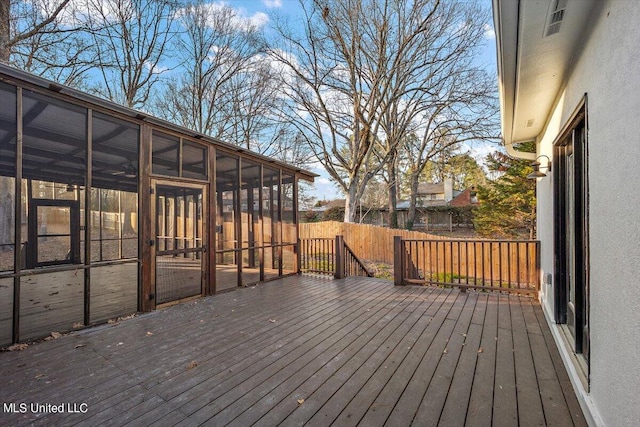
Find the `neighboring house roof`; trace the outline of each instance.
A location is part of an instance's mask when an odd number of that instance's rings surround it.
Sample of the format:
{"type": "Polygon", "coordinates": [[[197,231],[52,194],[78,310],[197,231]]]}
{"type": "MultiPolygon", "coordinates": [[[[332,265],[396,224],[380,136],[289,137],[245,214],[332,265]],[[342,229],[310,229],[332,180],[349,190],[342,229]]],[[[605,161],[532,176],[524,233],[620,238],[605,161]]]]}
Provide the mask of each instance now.
{"type": "Polygon", "coordinates": [[[324,201],[318,202],[322,205],[320,206],[315,206],[310,209],[312,211],[319,212],[323,212],[329,209],[334,208],[344,208],[345,206],[346,200],[344,199],[333,199],[335,200],[324,201]]]}
{"type": "Polygon", "coordinates": [[[463,191],[453,198],[449,204],[451,206],[460,207],[478,205],[478,200],[476,194],[475,187],[471,187],[463,191]]]}
{"type": "Polygon", "coordinates": [[[445,194],[444,182],[438,183],[428,183],[424,182],[418,184],[417,193],[418,196],[426,195],[439,194],[445,194]]]}
{"type": "Polygon", "coordinates": [[[496,30],[496,40],[498,52],[498,66],[502,132],[504,145],[510,155],[531,160],[535,159],[535,153],[524,153],[514,150],[513,144],[537,139],[546,126],[547,118],[557,99],[558,93],[571,71],[572,62],[576,52],[590,28],[589,19],[598,0],[558,1],[493,0],[494,25],[496,30]]]}

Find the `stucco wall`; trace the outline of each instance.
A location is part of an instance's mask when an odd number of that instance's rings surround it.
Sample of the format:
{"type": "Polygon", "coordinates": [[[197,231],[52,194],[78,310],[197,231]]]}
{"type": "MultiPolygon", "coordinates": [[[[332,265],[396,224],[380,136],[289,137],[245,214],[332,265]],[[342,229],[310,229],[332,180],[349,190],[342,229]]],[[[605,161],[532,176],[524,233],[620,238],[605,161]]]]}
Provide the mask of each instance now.
{"type": "MultiPolygon", "coordinates": [[[[593,31],[585,40],[585,45],[562,92],[558,97],[556,108],[549,120],[538,153],[551,156],[553,141],[586,93],[588,97],[588,119],[590,290],[591,388],[587,398],[595,408],[603,423],[608,426],[638,426],[640,420],[640,144],[640,2],[633,1],[608,1],[593,24],[593,31]]],[[[553,257],[552,176],[538,180],[538,231],[541,242],[541,263],[543,274],[553,271],[553,257]]],[[[553,298],[551,286],[543,285],[542,300],[549,317],[553,319],[553,298]]]]}

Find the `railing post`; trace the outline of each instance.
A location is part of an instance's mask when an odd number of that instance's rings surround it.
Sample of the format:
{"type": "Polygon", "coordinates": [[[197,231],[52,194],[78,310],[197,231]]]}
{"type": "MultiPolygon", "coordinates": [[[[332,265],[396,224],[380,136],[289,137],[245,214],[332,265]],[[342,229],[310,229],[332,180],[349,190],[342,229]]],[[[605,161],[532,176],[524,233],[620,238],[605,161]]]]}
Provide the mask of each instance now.
{"type": "Polygon", "coordinates": [[[335,270],[334,275],[335,279],[340,279],[344,278],[345,256],[344,237],[341,235],[337,235],[335,239],[335,265],[334,263],[335,270]]]}
{"type": "Polygon", "coordinates": [[[297,266],[297,274],[301,274],[302,266],[301,262],[302,260],[302,256],[301,252],[302,252],[301,240],[299,237],[297,240],[296,250],[297,266]]]}
{"type": "Polygon", "coordinates": [[[394,285],[403,285],[403,263],[402,238],[401,236],[394,236],[394,242],[393,246],[394,250],[394,285]]]}

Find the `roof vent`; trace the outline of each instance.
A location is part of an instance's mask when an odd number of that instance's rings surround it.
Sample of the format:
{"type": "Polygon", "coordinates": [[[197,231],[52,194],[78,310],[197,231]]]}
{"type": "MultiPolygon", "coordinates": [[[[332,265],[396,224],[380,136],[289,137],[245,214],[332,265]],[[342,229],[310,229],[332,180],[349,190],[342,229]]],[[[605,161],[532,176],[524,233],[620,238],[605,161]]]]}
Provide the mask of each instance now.
{"type": "Polygon", "coordinates": [[[551,5],[550,11],[545,32],[545,36],[549,36],[557,33],[560,31],[560,27],[565,15],[566,8],[568,0],[552,0],[551,5]]]}

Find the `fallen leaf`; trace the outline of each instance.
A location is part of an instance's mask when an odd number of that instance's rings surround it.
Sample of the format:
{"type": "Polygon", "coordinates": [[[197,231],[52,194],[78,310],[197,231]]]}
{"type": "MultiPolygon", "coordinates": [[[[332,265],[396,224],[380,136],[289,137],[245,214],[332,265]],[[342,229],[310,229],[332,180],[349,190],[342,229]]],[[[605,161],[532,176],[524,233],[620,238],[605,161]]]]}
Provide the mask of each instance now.
{"type": "Polygon", "coordinates": [[[46,374],[37,374],[35,377],[35,379],[40,379],[46,377],[46,374]]]}
{"type": "Polygon", "coordinates": [[[478,353],[483,353],[483,349],[481,346],[478,351],[478,353]]]}
{"type": "Polygon", "coordinates": [[[109,324],[113,324],[116,323],[116,320],[114,319],[110,319],[106,322],[109,324]]]}
{"type": "Polygon", "coordinates": [[[272,323],[275,323],[277,321],[274,319],[270,319],[268,320],[272,323]]]}
{"type": "Polygon", "coordinates": [[[198,366],[197,362],[196,361],[192,361],[191,364],[190,362],[186,369],[189,370],[190,370],[198,366]]]}
{"type": "Polygon", "coordinates": [[[85,344],[78,344],[73,348],[77,349],[78,348],[84,347],[87,345],[85,344]]]}
{"type": "Polygon", "coordinates": [[[466,337],[467,335],[468,334],[464,333],[460,335],[464,336],[462,337],[466,337]]]}
{"type": "Polygon", "coordinates": [[[21,343],[19,344],[15,344],[7,348],[6,347],[6,351],[21,351],[27,348],[28,346],[29,345],[25,343],[21,343]]]}
{"type": "Polygon", "coordinates": [[[146,335],[148,336],[152,336],[154,334],[152,332],[148,331],[147,331],[146,335]]]}
{"type": "Polygon", "coordinates": [[[77,322],[73,324],[73,328],[76,329],[85,327],[84,326],[84,324],[79,322],[77,322]]]}
{"type": "Polygon", "coordinates": [[[297,401],[300,405],[304,403],[305,399],[298,399],[297,401]]]}
{"type": "Polygon", "coordinates": [[[53,339],[57,339],[63,336],[62,335],[62,334],[58,332],[51,332],[51,336],[53,339]]]}
{"type": "Polygon", "coordinates": [[[116,345],[119,346],[120,346],[124,344],[123,342],[120,342],[116,345]]]}
{"type": "Polygon", "coordinates": [[[446,354],[448,353],[447,349],[444,349],[443,353],[446,354]]]}

